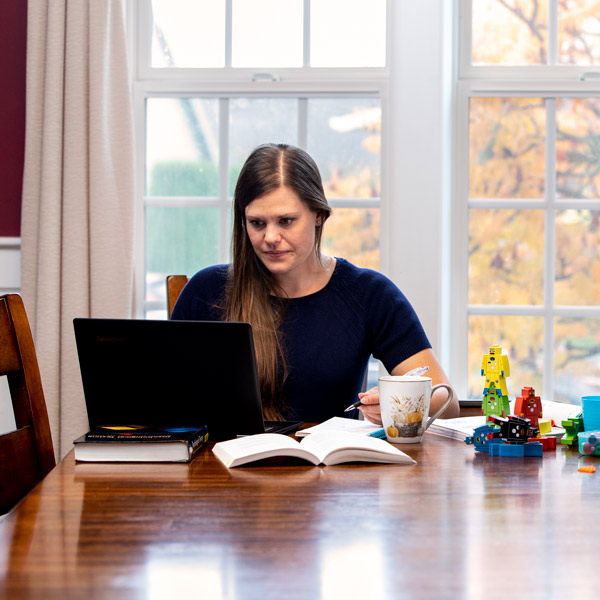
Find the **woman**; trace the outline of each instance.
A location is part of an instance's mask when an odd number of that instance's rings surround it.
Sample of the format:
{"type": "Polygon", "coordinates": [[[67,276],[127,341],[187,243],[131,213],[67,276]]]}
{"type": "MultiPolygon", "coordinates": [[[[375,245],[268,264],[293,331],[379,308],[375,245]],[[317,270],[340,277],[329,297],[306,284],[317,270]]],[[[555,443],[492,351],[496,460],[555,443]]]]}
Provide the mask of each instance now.
{"type": "MultiPolygon", "coordinates": [[[[382,423],[377,388],[359,394],[370,355],[381,360],[391,374],[400,375],[416,367],[427,365],[434,384],[448,381],[408,300],[390,280],[377,272],[356,267],[344,259],[325,256],[321,252],[323,225],[332,212],[325,196],[318,167],[310,156],[299,148],[282,144],[265,144],[255,149],[244,164],[236,186],[234,200],[233,263],[205,268],[192,277],[180,295],[172,315],[173,319],[244,321],[252,323],[263,402],[267,418],[298,419],[307,422],[321,422],[335,415],[342,415],[345,408],[359,398],[363,404],[359,409],[371,422],[382,423]]],[[[433,395],[431,412],[445,401],[447,392],[441,388],[433,395]]],[[[443,413],[446,418],[458,415],[458,404],[457,400],[443,413]]]]}

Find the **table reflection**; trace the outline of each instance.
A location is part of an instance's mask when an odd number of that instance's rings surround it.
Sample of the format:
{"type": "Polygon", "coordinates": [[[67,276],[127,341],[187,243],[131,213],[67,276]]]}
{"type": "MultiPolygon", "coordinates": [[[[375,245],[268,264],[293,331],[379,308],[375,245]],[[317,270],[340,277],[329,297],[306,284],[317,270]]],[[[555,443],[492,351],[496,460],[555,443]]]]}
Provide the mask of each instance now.
{"type": "Polygon", "coordinates": [[[234,600],[236,596],[227,587],[223,577],[226,572],[218,557],[204,557],[202,561],[183,556],[171,557],[173,558],[152,557],[148,560],[146,568],[146,578],[147,600],[163,600],[170,598],[199,597],[215,600],[221,600],[225,598],[234,600]]]}

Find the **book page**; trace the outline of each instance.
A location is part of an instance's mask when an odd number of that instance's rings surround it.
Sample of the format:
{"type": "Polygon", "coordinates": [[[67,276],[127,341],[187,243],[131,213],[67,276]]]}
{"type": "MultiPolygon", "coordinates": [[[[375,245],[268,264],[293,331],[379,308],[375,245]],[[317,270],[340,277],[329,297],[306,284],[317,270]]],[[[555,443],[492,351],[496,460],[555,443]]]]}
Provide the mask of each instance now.
{"type": "Polygon", "coordinates": [[[457,431],[468,431],[475,427],[485,424],[485,418],[483,415],[479,416],[473,416],[460,417],[449,419],[443,419],[439,418],[434,421],[428,430],[429,431],[437,425],[438,428],[445,428],[457,431]]]}
{"type": "Polygon", "coordinates": [[[321,460],[307,449],[303,449],[297,441],[287,435],[268,433],[264,433],[228,440],[215,444],[213,451],[226,466],[231,467],[275,456],[290,456],[304,459],[316,465],[321,460]]]}
{"type": "Polygon", "coordinates": [[[467,436],[472,435],[474,428],[485,424],[486,420],[484,416],[468,416],[449,419],[436,419],[427,430],[427,433],[435,434],[462,440],[467,436]]]}
{"type": "Polygon", "coordinates": [[[326,464],[335,464],[339,462],[348,462],[356,460],[362,460],[376,462],[384,462],[393,458],[393,462],[404,462],[411,465],[415,461],[393,445],[384,440],[345,431],[330,431],[319,431],[306,437],[300,442],[300,446],[308,450],[319,458],[320,462],[326,464]]]}
{"type": "Polygon", "coordinates": [[[346,418],[335,416],[319,424],[296,432],[296,437],[304,437],[310,434],[321,431],[345,431],[367,435],[373,432],[380,430],[382,426],[374,424],[368,421],[355,419],[346,418]]]}
{"type": "MultiPolygon", "coordinates": [[[[544,418],[552,418],[555,422],[556,426],[560,427],[563,420],[576,417],[582,410],[582,406],[559,402],[542,400],[542,410],[544,418]]],[[[514,402],[510,404],[514,410],[514,402]]]]}

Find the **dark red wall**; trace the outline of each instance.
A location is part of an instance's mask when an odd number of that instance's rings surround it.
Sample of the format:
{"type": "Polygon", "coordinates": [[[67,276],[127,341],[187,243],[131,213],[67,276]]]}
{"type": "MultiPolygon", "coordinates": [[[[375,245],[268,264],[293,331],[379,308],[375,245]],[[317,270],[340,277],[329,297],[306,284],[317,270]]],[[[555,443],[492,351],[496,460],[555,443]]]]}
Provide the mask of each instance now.
{"type": "Polygon", "coordinates": [[[0,236],[16,237],[20,236],[21,203],[25,129],[25,88],[27,0],[0,0],[0,80],[3,84],[0,96],[0,236]]]}

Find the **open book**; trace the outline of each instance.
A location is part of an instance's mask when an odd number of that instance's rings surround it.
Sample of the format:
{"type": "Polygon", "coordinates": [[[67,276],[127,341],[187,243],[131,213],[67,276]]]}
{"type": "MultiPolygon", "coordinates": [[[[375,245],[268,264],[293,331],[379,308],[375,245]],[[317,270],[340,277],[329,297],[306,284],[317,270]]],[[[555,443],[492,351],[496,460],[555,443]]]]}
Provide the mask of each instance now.
{"type": "Polygon", "coordinates": [[[416,464],[411,457],[382,439],[340,431],[322,431],[313,433],[299,442],[288,436],[280,434],[260,434],[219,442],[212,448],[215,455],[229,468],[276,456],[288,456],[303,459],[315,465],[330,465],[354,461],[366,462],[416,464]]]}

